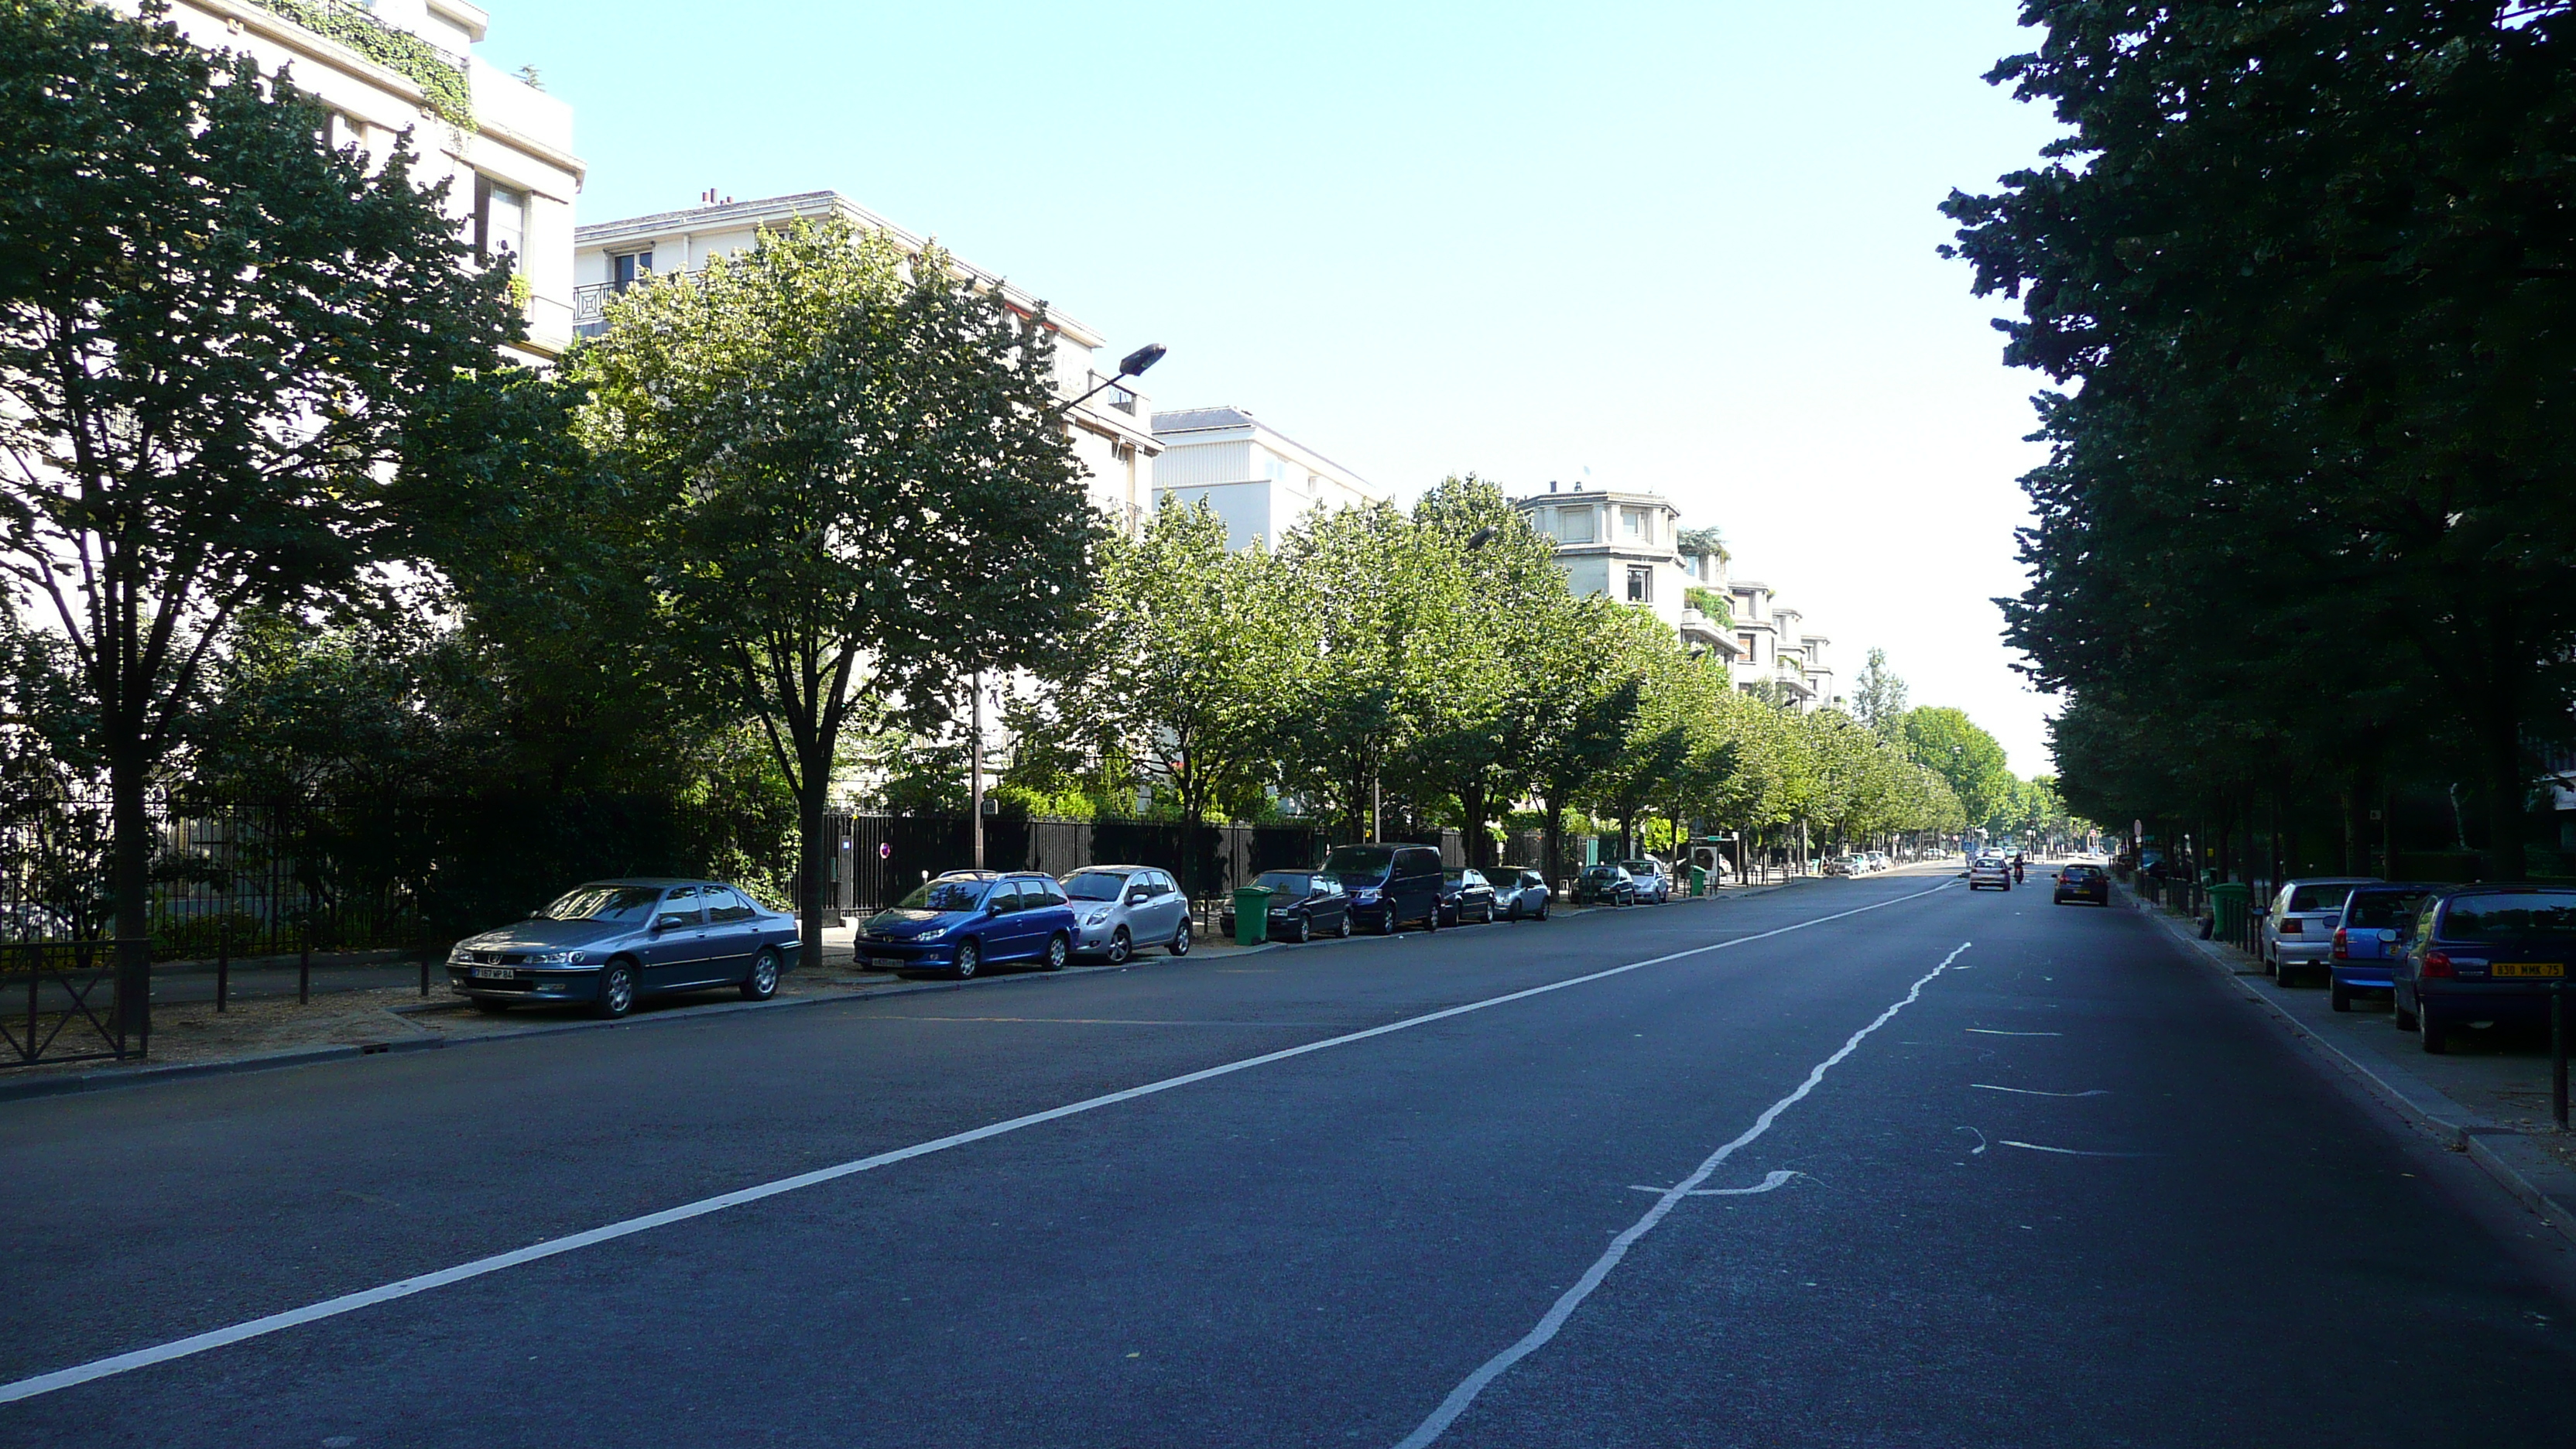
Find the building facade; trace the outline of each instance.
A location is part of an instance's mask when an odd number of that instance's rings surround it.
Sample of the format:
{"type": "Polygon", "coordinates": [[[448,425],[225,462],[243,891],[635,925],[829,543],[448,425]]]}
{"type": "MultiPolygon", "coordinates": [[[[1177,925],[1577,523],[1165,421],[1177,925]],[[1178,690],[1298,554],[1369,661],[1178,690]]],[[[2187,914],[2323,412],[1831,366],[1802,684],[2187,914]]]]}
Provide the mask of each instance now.
{"type": "MultiPolygon", "coordinates": [[[[929,244],[926,238],[901,228],[833,191],[821,191],[743,202],[719,199],[692,208],[583,225],[574,237],[575,325],[585,336],[603,329],[605,299],[636,284],[703,271],[709,259],[750,249],[761,231],[785,232],[798,220],[820,221],[837,215],[859,230],[883,233],[908,255],[919,255],[929,244]]],[[[1089,472],[1090,500],[1121,528],[1133,531],[1150,503],[1151,470],[1163,447],[1148,425],[1147,401],[1128,385],[1105,387],[1065,413],[1077,456],[1089,472]]],[[[1058,393],[1070,401],[1109,381],[1118,367],[1100,334],[1051,307],[1047,318],[1055,333],[1058,393]]],[[[978,285],[996,288],[1023,315],[1033,314],[1041,303],[1021,289],[952,255],[951,263],[978,285]]]]}
{"type": "Polygon", "coordinates": [[[1691,545],[1681,528],[1679,511],[1660,495],[1649,492],[1576,488],[1561,491],[1551,482],[1548,492],[1514,500],[1514,505],[1540,533],[1554,541],[1557,560],[1576,594],[1602,595],[1649,610],[1672,626],[1692,654],[1711,654],[1732,664],[1740,646],[1727,626],[1726,562],[1722,554],[1691,545]]]}
{"type": "MultiPolygon", "coordinates": [[[[575,205],[586,167],[573,152],[571,106],[472,54],[488,28],[485,10],[459,0],[172,0],[168,20],[200,47],[250,54],[267,73],[287,66],[293,84],[329,110],[332,140],[380,161],[408,132],[416,159],[413,176],[424,187],[447,183],[447,212],[487,266],[506,268],[523,280],[513,288],[525,299],[528,340],[517,352],[521,362],[548,366],[573,339],[575,205]]],[[[107,0],[113,10],[140,13],[133,0],[107,0]]]]}
{"type": "Polygon", "coordinates": [[[1286,530],[1310,512],[1392,501],[1391,492],[1368,483],[1356,474],[1277,432],[1242,408],[1224,406],[1153,413],[1152,430],[1163,450],[1153,464],[1152,488],[1155,499],[1170,498],[1184,505],[1203,500],[1229,525],[1229,546],[1240,550],[1257,540],[1273,548],[1286,530]]]}

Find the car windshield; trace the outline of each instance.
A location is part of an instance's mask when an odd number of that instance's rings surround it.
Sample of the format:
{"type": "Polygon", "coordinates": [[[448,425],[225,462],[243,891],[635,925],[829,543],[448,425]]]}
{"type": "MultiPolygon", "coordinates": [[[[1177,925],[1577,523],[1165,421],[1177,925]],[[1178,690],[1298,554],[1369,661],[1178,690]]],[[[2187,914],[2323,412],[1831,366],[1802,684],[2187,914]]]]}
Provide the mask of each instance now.
{"type": "Polygon", "coordinates": [[[644,922],[663,894],[659,887],[600,885],[577,888],[556,900],[540,913],[543,918],[563,921],[644,922]]]}
{"type": "Polygon", "coordinates": [[[1254,881],[1254,885],[1267,888],[1275,892],[1289,894],[1305,894],[1313,888],[1311,874],[1300,872],[1270,871],[1261,873],[1254,881]]]}
{"type": "Polygon", "coordinates": [[[970,880],[935,880],[925,883],[903,899],[898,908],[942,912],[967,911],[978,908],[989,888],[989,881],[970,880]]]}
{"type": "Polygon", "coordinates": [[[1372,881],[1386,875],[1393,857],[1393,848],[1378,846],[1344,846],[1331,851],[1322,867],[1322,872],[1346,881],[1372,881]]]}
{"type": "Polygon", "coordinates": [[[1653,873],[1657,868],[1657,863],[1650,860],[1637,860],[1623,863],[1625,868],[1633,874],[1642,873],[1653,873]]]}
{"type": "Polygon", "coordinates": [[[1585,874],[1590,877],[1597,878],[1610,878],[1617,872],[1618,867],[1606,865],[1597,865],[1587,868],[1585,874]]]}
{"type": "Polygon", "coordinates": [[[2576,892],[2550,891],[2508,895],[2470,896],[2454,899],[2445,916],[2440,935],[2449,940],[2501,942],[2576,936],[2576,892]]]}
{"type": "Polygon", "coordinates": [[[2339,911],[2354,888],[2351,882],[2337,885],[2305,885],[2294,888],[2289,908],[2290,912],[2320,912],[2339,911]]]}
{"type": "Polygon", "coordinates": [[[2400,928],[2410,925],[2434,891],[2407,892],[2355,892],[2347,905],[2343,924],[2348,928],[2400,928]]]}
{"type": "Polygon", "coordinates": [[[1120,899],[1127,883],[1126,877],[1115,872],[1089,871],[1077,873],[1065,879],[1064,888],[1073,899],[1104,901],[1120,899]]]}

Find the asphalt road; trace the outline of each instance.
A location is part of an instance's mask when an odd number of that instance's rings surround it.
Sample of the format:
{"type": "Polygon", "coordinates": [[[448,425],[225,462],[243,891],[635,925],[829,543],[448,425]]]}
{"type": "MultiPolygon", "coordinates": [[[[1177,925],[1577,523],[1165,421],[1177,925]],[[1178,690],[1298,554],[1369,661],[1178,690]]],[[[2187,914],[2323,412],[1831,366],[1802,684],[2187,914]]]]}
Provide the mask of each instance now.
{"type": "Polygon", "coordinates": [[[0,1444],[1093,1446],[2406,1445],[2567,1443],[2576,1417],[2576,1311],[2567,1252],[2462,1159],[2408,1134],[2134,916],[1899,874],[1663,907],[759,1012],[0,1106],[0,1226],[12,1248],[0,1315],[0,1382],[12,1383],[724,1194],[1081,1103],[1077,1110],[163,1362],[0,1404],[0,1444]]]}

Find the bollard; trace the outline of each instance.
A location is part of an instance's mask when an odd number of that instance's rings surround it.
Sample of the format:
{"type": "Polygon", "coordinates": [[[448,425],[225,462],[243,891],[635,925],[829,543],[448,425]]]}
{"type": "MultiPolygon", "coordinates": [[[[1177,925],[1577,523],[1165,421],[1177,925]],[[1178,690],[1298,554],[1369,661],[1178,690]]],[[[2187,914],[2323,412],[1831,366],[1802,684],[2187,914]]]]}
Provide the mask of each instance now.
{"type": "Polygon", "coordinates": [[[218,939],[218,966],[215,993],[214,1011],[224,1013],[227,1009],[229,977],[229,922],[219,918],[218,939]]]}
{"type": "Polygon", "coordinates": [[[2565,999],[2565,982],[2561,980],[2551,985],[2552,1103],[2553,1118],[2559,1130],[2566,1131],[2569,1121],[2569,1081],[2565,999]]]}
{"type": "Polygon", "coordinates": [[[308,938],[302,943],[299,965],[298,1005],[309,1005],[311,970],[311,946],[308,938]]]}
{"type": "Polygon", "coordinates": [[[431,963],[429,950],[424,947],[420,961],[419,994],[420,998],[427,998],[430,993],[430,979],[431,963]]]}

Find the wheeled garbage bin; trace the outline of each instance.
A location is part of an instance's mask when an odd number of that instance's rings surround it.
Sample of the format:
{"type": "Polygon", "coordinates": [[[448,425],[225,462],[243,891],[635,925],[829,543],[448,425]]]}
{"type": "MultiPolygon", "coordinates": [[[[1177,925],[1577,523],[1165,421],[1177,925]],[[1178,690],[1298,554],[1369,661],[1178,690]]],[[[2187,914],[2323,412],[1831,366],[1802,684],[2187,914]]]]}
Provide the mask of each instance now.
{"type": "Polygon", "coordinates": [[[1236,889],[1233,896],[1236,943],[1248,946],[1265,942],[1269,904],[1273,893],[1268,887],[1249,886],[1236,889]]]}

